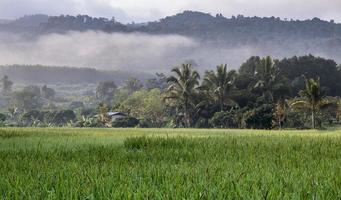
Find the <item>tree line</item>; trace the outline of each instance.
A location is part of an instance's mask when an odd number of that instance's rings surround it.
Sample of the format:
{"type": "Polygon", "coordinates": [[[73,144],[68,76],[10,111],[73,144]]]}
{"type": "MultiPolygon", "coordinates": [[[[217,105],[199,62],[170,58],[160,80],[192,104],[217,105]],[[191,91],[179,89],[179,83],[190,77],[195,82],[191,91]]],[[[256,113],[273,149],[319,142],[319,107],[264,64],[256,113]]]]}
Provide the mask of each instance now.
{"type": "Polygon", "coordinates": [[[11,104],[6,114],[0,119],[17,121],[16,125],[25,126],[63,126],[67,125],[81,127],[173,127],[221,128],[281,129],[286,128],[317,128],[338,123],[341,114],[340,85],[338,81],[341,77],[340,67],[333,61],[310,55],[277,60],[268,56],[263,58],[255,56],[244,62],[238,70],[230,70],[226,64],[218,65],[213,69],[200,73],[188,62],[172,69],[170,74],[157,73],[155,77],[143,82],[136,78],[130,78],[119,86],[113,81],[105,81],[99,82],[93,94],[87,94],[91,101],[91,105],[80,101],[68,102],[69,106],[59,106],[60,102],[54,90],[45,85],[41,87],[35,86],[27,86],[20,91],[10,91],[13,84],[6,75],[2,80],[3,95],[9,97],[11,104]],[[114,120],[107,114],[111,111],[125,113],[127,117],[120,119],[114,120]]]}

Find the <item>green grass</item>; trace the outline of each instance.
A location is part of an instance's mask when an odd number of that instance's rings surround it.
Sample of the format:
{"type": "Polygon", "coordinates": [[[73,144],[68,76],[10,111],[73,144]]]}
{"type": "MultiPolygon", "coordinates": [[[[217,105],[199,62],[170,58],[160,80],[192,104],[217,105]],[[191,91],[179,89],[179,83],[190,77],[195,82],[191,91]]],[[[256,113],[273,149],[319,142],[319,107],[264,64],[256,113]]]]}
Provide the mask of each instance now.
{"type": "Polygon", "coordinates": [[[326,131],[268,131],[246,130],[148,129],[78,129],[56,128],[39,129],[29,128],[0,129],[0,199],[341,199],[341,132],[337,129],[326,131]]]}

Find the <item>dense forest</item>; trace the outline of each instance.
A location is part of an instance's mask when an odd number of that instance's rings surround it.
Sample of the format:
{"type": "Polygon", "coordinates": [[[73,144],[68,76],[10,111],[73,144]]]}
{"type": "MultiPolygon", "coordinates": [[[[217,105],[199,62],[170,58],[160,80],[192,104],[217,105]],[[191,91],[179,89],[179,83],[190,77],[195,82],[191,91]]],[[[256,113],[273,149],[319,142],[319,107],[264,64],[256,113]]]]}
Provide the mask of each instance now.
{"type": "MultiPolygon", "coordinates": [[[[41,127],[52,126],[101,127],[175,127],[220,128],[245,128],[262,129],[285,128],[321,128],[335,124],[339,122],[341,111],[341,85],[338,81],[341,77],[341,67],[333,60],[307,55],[307,56],[287,58],[279,60],[268,57],[263,57],[254,56],[245,61],[238,70],[229,70],[228,65],[222,64],[203,73],[199,73],[191,63],[184,63],[172,69],[169,74],[158,73],[154,76],[144,81],[131,77],[120,83],[105,79],[97,82],[95,88],[84,88],[88,91],[84,93],[77,93],[86,86],[80,84],[78,89],[74,89],[67,95],[62,95],[53,84],[39,84],[25,85],[21,88],[15,87],[17,82],[8,75],[4,75],[1,81],[2,85],[1,103],[3,108],[0,116],[3,126],[37,126],[41,127]]],[[[46,68],[39,66],[34,66],[33,71],[43,77],[52,72],[59,76],[65,76],[65,81],[69,77],[63,73],[71,73],[82,72],[86,75],[85,79],[95,80],[88,77],[95,71],[89,69],[55,68],[46,68]]],[[[29,70],[31,66],[27,66],[24,70],[29,70]]],[[[83,81],[76,76],[76,81],[83,81]]]]}
{"type": "Polygon", "coordinates": [[[238,36],[238,38],[253,37],[259,38],[262,37],[268,38],[273,37],[288,37],[292,38],[305,37],[306,39],[323,38],[336,38],[341,37],[341,24],[336,23],[332,20],[328,22],[317,18],[302,21],[290,19],[282,19],[278,17],[246,17],[242,15],[234,16],[229,18],[219,14],[212,16],[211,14],[193,11],[183,11],[185,12],[164,18],[154,22],[123,24],[116,21],[114,17],[112,19],[102,18],[97,18],[86,15],[71,16],[69,15],[54,16],[38,15],[25,16],[16,20],[0,23],[0,30],[11,30],[11,27],[16,28],[22,27],[31,28],[36,28],[40,33],[61,32],[75,31],[98,30],[110,32],[130,32],[134,31],[161,34],[177,34],[195,36],[200,38],[219,39],[227,39],[231,36],[238,36]]]}

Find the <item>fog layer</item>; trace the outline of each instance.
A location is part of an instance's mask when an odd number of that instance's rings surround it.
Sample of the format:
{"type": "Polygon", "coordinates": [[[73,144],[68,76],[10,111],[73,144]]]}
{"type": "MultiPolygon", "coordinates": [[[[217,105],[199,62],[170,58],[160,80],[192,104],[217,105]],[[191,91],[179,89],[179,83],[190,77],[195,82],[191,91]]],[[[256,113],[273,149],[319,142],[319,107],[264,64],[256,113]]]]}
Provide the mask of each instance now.
{"type": "Polygon", "coordinates": [[[228,44],[221,45],[207,42],[203,43],[187,37],[176,35],[152,35],[132,33],[133,34],[111,34],[100,32],[71,32],[67,34],[53,34],[41,36],[39,38],[27,40],[17,35],[0,33],[0,65],[21,64],[37,64],[53,66],[61,66],[92,67],[97,69],[116,70],[131,70],[147,72],[167,72],[173,67],[183,62],[190,61],[195,62],[199,70],[213,69],[216,65],[223,63],[227,64],[232,68],[238,68],[241,63],[251,56],[258,55],[262,56],[267,55],[271,55],[279,58],[312,53],[319,54],[315,52],[307,52],[297,44],[299,46],[293,48],[300,51],[289,50],[293,45],[288,43],[288,47],[283,47],[269,45],[261,48],[248,46],[228,47],[228,44]]]}

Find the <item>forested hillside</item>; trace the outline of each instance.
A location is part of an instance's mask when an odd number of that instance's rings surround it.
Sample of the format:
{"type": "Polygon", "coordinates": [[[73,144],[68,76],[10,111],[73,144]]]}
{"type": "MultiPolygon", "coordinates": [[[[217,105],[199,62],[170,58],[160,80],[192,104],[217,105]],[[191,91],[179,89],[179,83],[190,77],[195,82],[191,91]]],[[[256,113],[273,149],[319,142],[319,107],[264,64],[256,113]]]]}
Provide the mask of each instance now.
{"type": "MultiPolygon", "coordinates": [[[[98,31],[110,33],[145,33],[151,35],[181,35],[192,39],[199,43],[201,49],[205,49],[204,52],[211,51],[214,55],[219,53],[223,56],[238,57],[242,59],[230,58],[232,64],[240,64],[242,60],[252,55],[271,55],[278,58],[290,57],[296,55],[303,55],[312,54],[336,60],[337,62],[341,62],[341,24],[336,23],[332,20],[328,21],[324,21],[317,18],[302,21],[291,19],[282,19],[274,17],[260,18],[262,17],[246,17],[242,15],[227,17],[220,14],[213,16],[210,14],[191,11],[186,11],[177,15],[166,17],[154,22],[124,24],[117,21],[115,19],[97,18],[85,15],[71,16],[66,15],[48,17],[43,15],[26,16],[11,22],[0,24],[0,32],[12,32],[16,34],[22,34],[31,38],[38,37],[45,34],[56,33],[64,34],[70,31],[98,31]]],[[[210,56],[199,52],[200,55],[191,55],[193,59],[203,59],[210,56]]]]}

